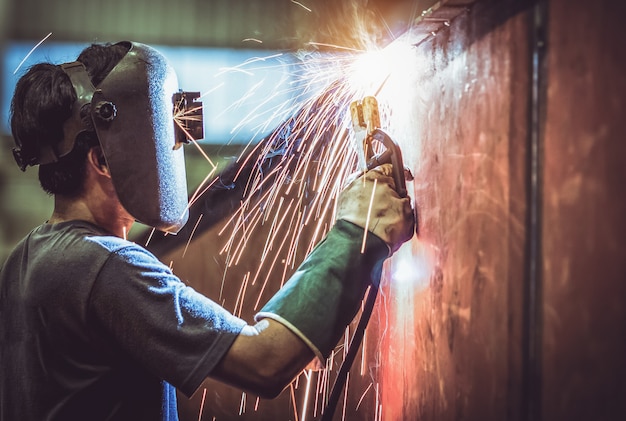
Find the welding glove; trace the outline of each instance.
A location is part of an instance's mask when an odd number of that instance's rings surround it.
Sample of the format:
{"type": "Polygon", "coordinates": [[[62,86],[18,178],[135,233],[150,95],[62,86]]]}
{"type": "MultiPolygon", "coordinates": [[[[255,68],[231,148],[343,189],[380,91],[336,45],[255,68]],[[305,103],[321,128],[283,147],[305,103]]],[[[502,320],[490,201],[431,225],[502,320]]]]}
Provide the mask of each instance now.
{"type": "Polygon", "coordinates": [[[355,179],[341,195],[342,213],[323,241],[311,252],[282,289],[277,292],[255,317],[256,322],[264,318],[270,318],[281,323],[299,337],[312,349],[322,366],[357,313],[368,285],[372,283],[378,286],[381,277],[383,262],[390,254],[389,250],[398,247],[398,243],[409,238],[407,225],[412,230],[412,216],[407,223],[400,215],[405,215],[404,202],[392,191],[384,173],[371,174],[365,180],[355,179]],[[383,180],[375,193],[372,210],[377,231],[365,233],[363,228],[370,200],[374,178],[383,180]],[[375,232],[381,232],[387,240],[383,241],[375,232]],[[346,216],[354,220],[357,224],[342,218],[346,216]],[[390,229],[393,224],[404,227],[390,229]],[[352,202],[365,201],[361,206],[352,202]],[[393,217],[386,215],[392,213],[393,217]]]}
{"type": "Polygon", "coordinates": [[[411,239],[415,231],[415,214],[409,198],[400,198],[394,189],[394,181],[392,177],[392,165],[384,164],[369,171],[357,178],[353,176],[348,182],[347,186],[338,198],[337,213],[337,219],[349,221],[369,231],[382,239],[389,246],[391,254],[398,250],[403,243],[411,239]]]}

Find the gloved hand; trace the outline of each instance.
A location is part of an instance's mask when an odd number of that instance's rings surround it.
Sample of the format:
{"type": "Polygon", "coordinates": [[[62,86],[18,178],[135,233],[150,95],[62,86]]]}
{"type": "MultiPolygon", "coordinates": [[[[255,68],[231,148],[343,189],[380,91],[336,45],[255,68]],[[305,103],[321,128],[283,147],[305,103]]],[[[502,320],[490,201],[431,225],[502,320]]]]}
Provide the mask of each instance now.
{"type": "Polygon", "coordinates": [[[362,299],[368,285],[379,285],[384,260],[403,243],[411,238],[414,233],[414,213],[408,198],[400,198],[393,188],[390,165],[385,165],[354,178],[338,198],[338,219],[327,235],[306,258],[282,289],[277,292],[255,317],[256,321],[268,317],[281,323],[304,341],[312,350],[322,365],[344,333],[346,327],[355,316],[361,306],[362,299]],[[362,244],[363,230],[367,224],[371,234],[367,239],[364,250],[362,244]],[[377,179],[369,224],[367,222],[367,216],[374,186],[377,179]]]}
{"type": "Polygon", "coordinates": [[[391,176],[392,168],[390,164],[385,164],[374,169],[350,178],[347,187],[339,194],[337,208],[337,219],[349,221],[362,228],[366,228],[385,242],[390,249],[390,254],[394,253],[405,242],[411,239],[415,231],[415,215],[410,198],[400,198],[394,188],[394,182],[391,176]],[[374,190],[374,180],[376,180],[376,185],[374,190]]]}

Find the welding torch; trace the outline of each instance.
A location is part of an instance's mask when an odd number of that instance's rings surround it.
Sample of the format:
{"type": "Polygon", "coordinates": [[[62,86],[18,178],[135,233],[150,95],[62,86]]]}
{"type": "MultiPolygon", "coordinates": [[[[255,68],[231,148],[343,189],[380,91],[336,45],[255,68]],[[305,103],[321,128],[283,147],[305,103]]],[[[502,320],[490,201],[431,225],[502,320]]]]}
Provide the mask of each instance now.
{"type": "Polygon", "coordinates": [[[374,139],[379,141],[387,148],[381,153],[373,156],[366,162],[366,169],[371,170],[381,165],[389,163],[392,165],[392,178],[393,176],[396,191],[401,198],[407,197],[406,179],[412,180],[409,170],[404,167],[401,151],[397,143],[385,132],[381,128],[377,128],[370,134],[370,139],[374,139]]]}
{"type": "Polygon", "coordinates": [[[356,149],[361,169],[367,171],[384,164],[392,164],[392,175],[398,195],[403,198],[407,196],[406,181],[413,179],[409,170],[404,167],[401,150],[396,142],[384,131],[380,127],[380,116],[377,99],[373,96],[368,96],[359,101],[353,101],[350,105],[350,109],[356,149]],[[382,153],[374,154],[374,141],[380,142],[385,148],[382,153]]]}
{"type": "MultiPolygon", "coordinates": [[[[380,127],[380,120],[377,101],[375,97],[369,96],[360,101],[351,102],[350,109],[358,156],[361,168],[368,171],[384,164],[392,164],[392,178],[393,176],[396,191],[401,198],[407,197],[406,179],[412,180],[413,178],[409,170],[405,169],[401,151],[397,143],[384,131],[380,127]],[[385,150],[377,154],[374,153],[373,141],[378,141],[384,146],[385,150]]],[[[327,405],[322,414],[321,421],[331,421],[352,364],[360,346],[378,294],[379,285],[371,283],[369,290],[359,321],[354,333],[330,394],[327,405]]]]}

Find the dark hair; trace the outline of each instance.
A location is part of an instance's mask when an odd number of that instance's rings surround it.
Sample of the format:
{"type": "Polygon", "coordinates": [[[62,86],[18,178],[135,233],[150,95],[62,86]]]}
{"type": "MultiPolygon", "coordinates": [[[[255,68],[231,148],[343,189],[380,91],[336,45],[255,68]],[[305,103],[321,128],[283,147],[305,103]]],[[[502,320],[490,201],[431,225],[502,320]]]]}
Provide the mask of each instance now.
{"type": "MultiPolygon", "coordinates": [[[[21,149],[24,156],[35,156],[42,145],[58,145],[63,139],[63,124],[71,115],[73,105],[77,97],[70,80],[60,66],[47,63],[33,65],[18,82],[12,99],[10,114],[12,132],[16,145],[21,149]]],[[[79,136],[71,152],[53,163],[40,165],[39,172],[39,180],[42,187],[47,193],[74,196],[81,192],[85,174],[86,157],[90,148],[99,144],[95,132],[86,131],[79,136]]],[[[84,64],[94,86],[99,84],[128,51],[127,45],[111,44],[93,44],[82,51],[77,60],[84,64]]]]}

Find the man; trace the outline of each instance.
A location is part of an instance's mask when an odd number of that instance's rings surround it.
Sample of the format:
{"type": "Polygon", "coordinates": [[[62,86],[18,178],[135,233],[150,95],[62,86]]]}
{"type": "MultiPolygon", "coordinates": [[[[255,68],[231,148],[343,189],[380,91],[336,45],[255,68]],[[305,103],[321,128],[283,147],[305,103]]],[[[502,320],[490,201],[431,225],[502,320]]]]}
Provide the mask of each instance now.
{"type": "Polygon", "coordinates": [[[172,114],[172,97],[178,89],[173,70],[156,50],[138,43],[124,42],[112,45],[93,45],[84,50],[75,63],[34,65],[18,82],[11,106],[11,127],[17,147],[13,150],[20,168],[38,164],[41,187],[55,197],[53,216],[19,243],[0,271],[0,420],[177,420],[175,387],[190,397],[207,375],[264,397],[274,397],[313,359],[324,362],[356,313],[368,283],[379,280],[383,261],[414,233],[413,213],[409,200],[399,198],[386,171],[371,171],[349,185],[339,198],[337,222],[319,246],[308,256],[296,273],[257,315],[252,326],[183,284],[169,269],[143,248],[124,239],[135,219],[165,231],[177,232],[186,221],[186,191],[182,148],[178,148],[172,114]],[[377,184],[365,252],[361,247],[374,180],[377,184]]]}

